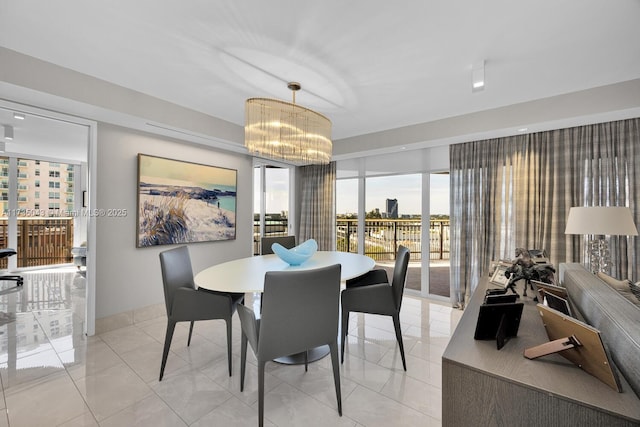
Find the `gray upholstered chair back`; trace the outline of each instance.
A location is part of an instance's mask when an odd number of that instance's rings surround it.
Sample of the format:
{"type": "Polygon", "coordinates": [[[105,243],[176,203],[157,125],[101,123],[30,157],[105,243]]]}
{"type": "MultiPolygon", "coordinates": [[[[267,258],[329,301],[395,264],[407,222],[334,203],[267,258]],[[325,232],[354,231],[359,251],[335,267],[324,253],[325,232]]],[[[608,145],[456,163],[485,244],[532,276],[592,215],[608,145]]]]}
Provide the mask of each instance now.
{"type": "Polygon", "coordinates": [[[341,264],[311,270],[272,272],[267,272],[265,276],[264,292],[262,298],[262,314],[259,322],[252,309],[243,305],[237,306],[243,332],[241,340],[241,371],[240,390],[243,391],[246,366],[246,355],[248,344],[255,350],[258,367],[258,415],[259,427],[264,425],[264,378],[266,362],[279,357],[300,353],[305,353],[305,372],[307,367],[307,351],[323,345],[328,345],[330,350],[336,396],[339,414],[342,415],[338,346],[337,340],[340,288],[341,264]]]}
{"type": "Polygon", "coordinates": [[[278,236],[274,237],[263,237],[261,240],[261,255],[273,254],[274,253],[271,247],[273,243],[278,243],[284,247],[290,249],[296,246],[295,236],[278,236]]]}
{"type": "Polygon", "coordinates": [[[386,270],[380,269],[374,269],[355,279],[347,280],[346,287],[341,293],[342,313],[342,322],[341,345],[342,361],[344,361],[344,355],[349,316],[349,312],[358,312],[390,316],[393,320],[396,337],[399,347],[404,370],[406,371],[406,362],[399,317],[402,301],[410,253],[409,249],[403,246],[399,246],[397,253],[391,284],[389,284],[386,270]]]}
{"type": "Polygon", "coordinates": [[[409,249],[401,245],[398,249],[395,265],[393,273],[392,284],[394,299],[398,310],[400,309],[402,301],[403,292],[405,285],[410,253],[409,249]]]}
{"type": "Polygon", "coordinates": [[[244,293],[232,293],[216,292],[197,289],[194,282],[193,271],[187,246],[183,246],[161,252],[159,256],[160,260],[167,315],[167,327],[160,371],[159,380],[162,380],[176,323],[183,321],[190,321],[190,326],[186,346],[190,345],[195,321],[221,319],[225,321],[227,329],[227,348],[228,368],[230,377],[232,370],[232,351],[231,347],[232,317],[237,305],[244,301],[244,293]]]}
{"type": "Polygon", "coordinates": [[[332,266],[311,270],[266,273],[258,345],[258,353],[262,360],[298,353],[318,346],[327,344],[337,339],[339,315],[340,282],[341,266],[337,264],[332,266]]]}
{"type": "Polygon", "coordinates": [[[185,287],[195,289],[195,285],[193,277],[193,272],[188,249],[186,246],[183,246],[165,251],[159,254],[160,259],[167,315],[170,315],[175,292],[178,288],[185,287]]]}

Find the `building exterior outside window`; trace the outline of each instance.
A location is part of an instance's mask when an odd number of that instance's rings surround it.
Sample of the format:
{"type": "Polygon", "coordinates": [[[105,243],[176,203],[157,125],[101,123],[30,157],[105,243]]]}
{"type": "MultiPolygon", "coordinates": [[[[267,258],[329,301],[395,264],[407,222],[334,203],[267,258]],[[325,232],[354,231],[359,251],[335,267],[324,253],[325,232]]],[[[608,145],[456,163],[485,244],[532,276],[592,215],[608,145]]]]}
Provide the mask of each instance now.
{"type": "MultiPolygon", "coordinates": [[[[46,161],[26,159],[18,159],[18,172],[16,185],[18,190],[17,195],[17,216],[65,216],[74,209],[73,193],[74,189],[73,181],[74,177],[73,165],[57,163],[51,163],[46,161]],[[43,196],[56,201],[42,206],[38,201],[41,195],[39,190],[43,187],[53,190],[43,196]],[[51,209],[51,211],[40,211],[41,207],[51,209]]],[[[10,183],[9,170],[9,158],[0,156],[0,190],[0,205],[2,216],[6,216],[9,208],[8,191],[10,183]]]]}
{"type": "Polygon", "coordinates": [[[398,203],[397,199],[386,199],[386,208],[387,218],[397,219],[398,217],[398,203]]]}

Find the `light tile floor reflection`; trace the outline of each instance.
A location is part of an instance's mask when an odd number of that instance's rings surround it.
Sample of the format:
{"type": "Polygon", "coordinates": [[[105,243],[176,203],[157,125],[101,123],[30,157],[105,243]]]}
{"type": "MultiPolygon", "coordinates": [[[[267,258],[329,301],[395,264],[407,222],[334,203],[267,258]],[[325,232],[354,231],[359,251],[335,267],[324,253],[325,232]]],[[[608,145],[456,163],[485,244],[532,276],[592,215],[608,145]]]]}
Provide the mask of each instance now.
{"type": "MultiPolygon", "coordinates": [[[[186,347],[188,324],[178,324],[162,382],[157,381],[167,319],[160,318],[92,337],[83,336],[85,279],[74,267],[21,273],[25,278],[23,289],[9,289],[14,283],[0,281],[0,378],[4,397],[0,402],[0,426],[253,426],[257,425],[257,369],[250,349],[244,393],[239,390],[240,332],[237,314],[233,320],[233,377],[227,374],[225,326],[223,321],[196,322],[191,347],[186,347]]],[[[341,368],[343,416],[338,416],[329,357],[311,364],[307,373],[302,366],[287,366],[274,363],[267,364],[265,410],[265,426],[441,426],[441,356],[462,313],[441,303],[405,295],[401,316],[408,371],[403,371],[391,318],[352,313],[344,364],[341,368]]],[[[257,306],[257,297],[248,294],[247,302],[257,306]]]]}

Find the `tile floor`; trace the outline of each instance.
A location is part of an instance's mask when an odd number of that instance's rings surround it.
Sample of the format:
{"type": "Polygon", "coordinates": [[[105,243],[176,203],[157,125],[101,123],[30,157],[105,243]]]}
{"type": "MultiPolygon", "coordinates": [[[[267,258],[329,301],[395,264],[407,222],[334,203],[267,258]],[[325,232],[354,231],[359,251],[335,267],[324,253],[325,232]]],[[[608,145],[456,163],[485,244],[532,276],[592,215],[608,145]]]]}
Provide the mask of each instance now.
{"type": "MultiPolygon", "coordinates": [[[[245,392],[239,390],[240,331],[237,314],[233,321],[233,377],[228,377],[224,321],[196,322],[191,347],[186,347],[188,324],[180,324],[176,330],[163,381],[157,382],[165,329],[165,319],[161,318],[91,337],[82,335],[84,315],[84,279],[73,267],[23,273],[26,282],[21,290],[8,289],[13,283],[0,281],[0,377],[3,395],[0,401],[0,427],[43,426],[257,426],[257,369],[249,350],[245,392]]],[[[462,313],[441,303],[405,295],[401,317],[408,369],[403,371],[390,318],[360,314],[351,316],[345,361],[341,369],[343,416],[338,416],[329,357],[309,365],[308,373],[301,365],[287,366],[274,363],[267,364],[265,410],[265,426],[441,426],[441,355],[462,313]]]]}

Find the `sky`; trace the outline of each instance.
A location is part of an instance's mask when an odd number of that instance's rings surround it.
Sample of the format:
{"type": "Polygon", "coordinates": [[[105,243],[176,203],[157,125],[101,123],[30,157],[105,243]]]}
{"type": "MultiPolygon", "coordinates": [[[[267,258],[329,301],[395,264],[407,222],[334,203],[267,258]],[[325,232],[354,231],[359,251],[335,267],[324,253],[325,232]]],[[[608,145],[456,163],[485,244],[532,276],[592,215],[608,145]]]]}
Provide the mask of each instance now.
{"type": "Polygon", "coordinates": [[[138,158],[139,162],[139,174],[141,181],[155,184],[200,186],[207,189],[213,189],[214,186],[236,187],[237,177],[237,171],[229,169],[182,161],[140,154],[138,158]]]}
{"type": "MultiPolygon", "coordinates": [[[[421,214],[422,181],[420,174],[411,174],[369,178],[366,182],[366,197],[365,208],[367,212],[377,208],[382,212],[386,212],[386,199],[398,199],[398,215],[421,214]]],[[[280,169],[268,168],[267,185],[266,211],[270,213],[288,210],[287,206],[288,196],[288,169],[280,169]]],[[[449,174],[430,174],[431,190],[430,194],[431,214],[449,214],[449,174]]],[[[337,181],[336,195],[337,213],[340,214],[357,212],[357,179],[342,179],[337,181]]],[[[258,178],[257,173],[254,177],[254,185],[257,189],[258,178]]]]}
{"type": "MultiPolygon", "coordinates": [[[[422,189],[422,178],[420,174],[411,174],[369,178],[366,181],[365,211],[369,212],[377,208],[382,212],[386,212],[386,199],[398,199],[398,215],[421,215],[421,198],[428,193],[422,189]]],[[[431,214],[449,214],[449,175],[431,174],[431,189],[430,196],[431,214]]],[[[357,213],[357,195],[356,180],[348,180],[352,182],[341,184],[338,180],[337,195],[337,213],[357,213]]]]}

